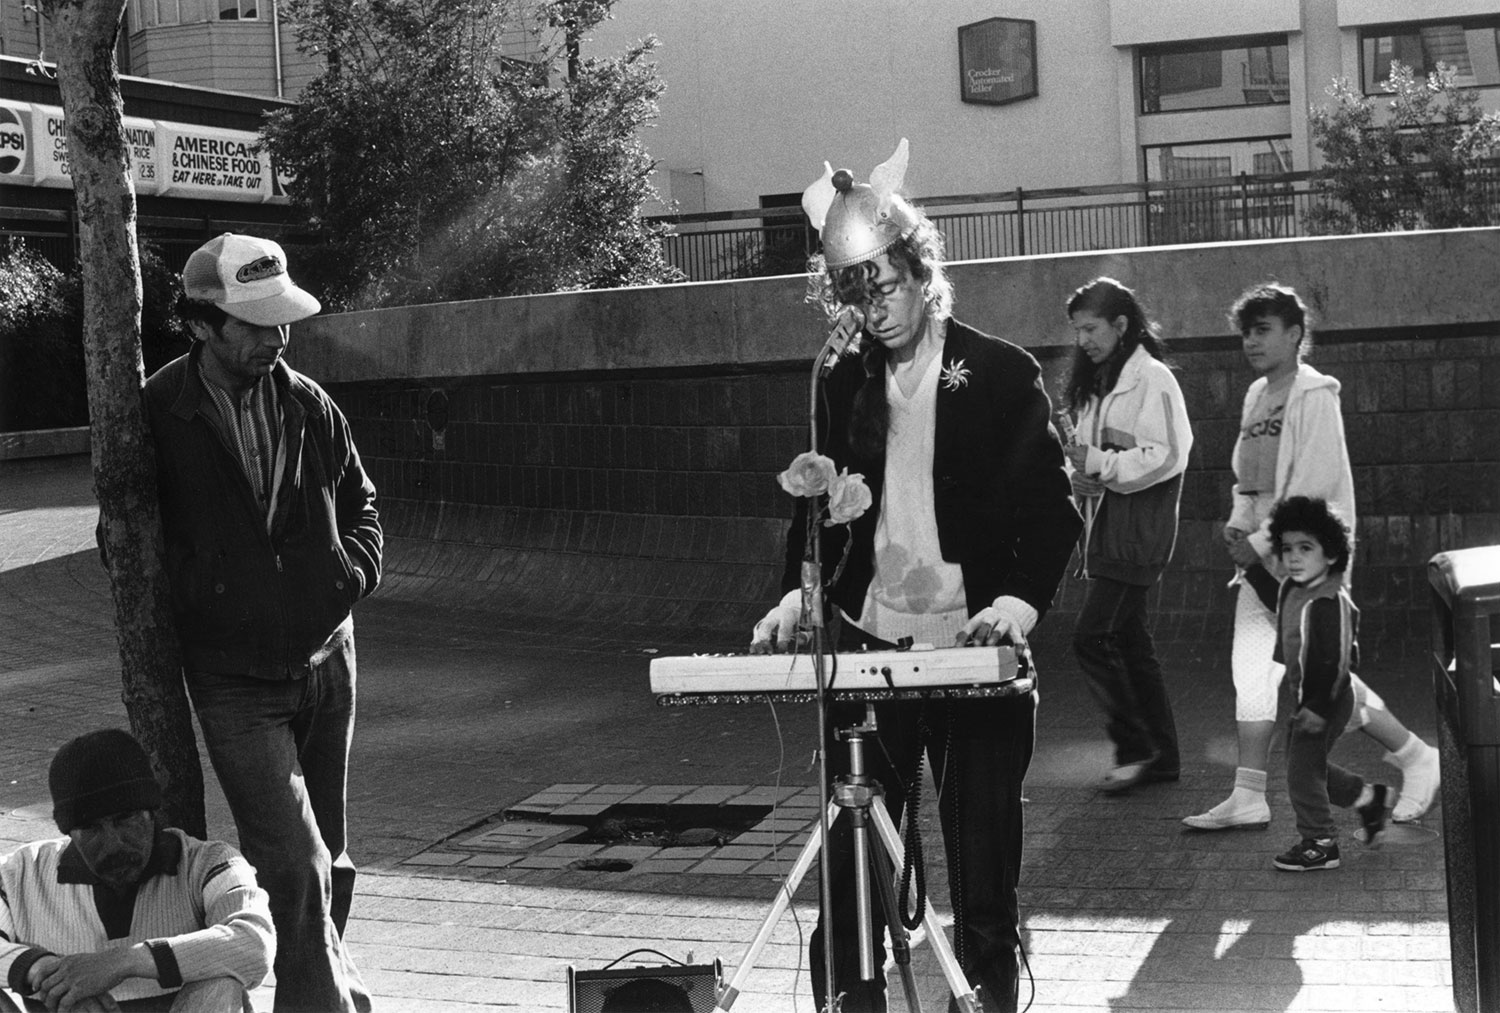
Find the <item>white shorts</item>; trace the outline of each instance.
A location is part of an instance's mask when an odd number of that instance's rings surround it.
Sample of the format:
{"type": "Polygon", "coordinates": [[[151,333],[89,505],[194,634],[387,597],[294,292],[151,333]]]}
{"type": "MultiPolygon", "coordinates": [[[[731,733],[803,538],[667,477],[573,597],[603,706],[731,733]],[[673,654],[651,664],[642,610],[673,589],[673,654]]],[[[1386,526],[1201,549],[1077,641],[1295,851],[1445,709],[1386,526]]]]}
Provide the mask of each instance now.
{"type": "MultiPolygon", "coordinates": [[[[1285,672],[1285,666],[1272,660],[1278,634],[1275,616],[1267,610],[1254,590],[1248,584],[1242,583],[1238,586],[1231,662],[1236,698],[1236,720],[1243,722],[1276,721],[1279,690],[1285,672]]],[[[1358,730],[1366,725],[1374,712],[1387,709],[1383,699],[1356,675],[1350,673],[1355,702],[1345,732],[1358,730]]]]}
{"type": "Polygon", "coordinates": [[[1243,581],[1238,587],[1234,626],[1231,664],[1236,700],[1236,720],[1243,722],[1274,721],[1277,715],[1279,688],[1285,673],[1285,666],[1272,660],[1277,638],[1276,618],[1264,605],[1255,591],[1243,581]]]}

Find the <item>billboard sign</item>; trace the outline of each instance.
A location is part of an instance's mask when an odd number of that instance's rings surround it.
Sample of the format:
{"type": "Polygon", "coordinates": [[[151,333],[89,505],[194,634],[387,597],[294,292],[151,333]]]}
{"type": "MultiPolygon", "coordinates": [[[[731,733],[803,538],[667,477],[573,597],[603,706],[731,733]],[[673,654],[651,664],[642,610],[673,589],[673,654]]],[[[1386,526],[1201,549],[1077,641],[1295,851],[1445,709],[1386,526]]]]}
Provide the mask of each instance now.
{"type": "Polygon", "coordinates": [[[31,163],[30,124],[30,108],[29,104],[0,100],[0,177],[11,183],[31,183],[34,174],[31,163]]]}
{"type": "MultiPolygon", "coordinates": [[[[259,134],[249,131],[199,126],[125,116],[122,127],[136,193],[235,201],[289,203],[273,177],[269,154],[258,151],[259,134]]],[[[72,188],[65,117],[61,107],[0,100],[0,179],[7,183],[62,188],[72,188]]]]}

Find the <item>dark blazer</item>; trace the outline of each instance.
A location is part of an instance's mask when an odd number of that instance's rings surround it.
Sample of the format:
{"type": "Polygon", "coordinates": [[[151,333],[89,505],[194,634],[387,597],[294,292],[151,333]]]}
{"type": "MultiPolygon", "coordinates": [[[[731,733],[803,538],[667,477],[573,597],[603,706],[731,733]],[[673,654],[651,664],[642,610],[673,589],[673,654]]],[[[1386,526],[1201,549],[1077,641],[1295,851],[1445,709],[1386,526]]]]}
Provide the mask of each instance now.
{"type": "Polygon", "coordinates": [[[351,606],[379,584],[383,543],[373,485],[364,471],[345,417],[319,385],[280,362],[274,372],[283,418],[286,468],[270,532],[241,466],[216,425],[213,405],[198,376],[197,361],[203,347],[197,342],[190,352],[158,370],[145,384],[145,403],[156,450],[167,568],[177,628],[187,669],[272,679],[299,677],[348,635],[351,606]]]}
{"type": "MultiPolygon", "coordinates": [[[[1061,446],[1051,425],[1051,408],[1035,357],[1019,347],[950,319],[942,352],[944,376],[938,386],[934,463],[934,507],[943,559],[961,565],[970,615],[990,605],[1000,594],[1021,598],[1043,615],[1051,604],[1083,525],[1072,502],[1061,446]]],[[[849,536],[854,539],[846,568],[827,598],[854,619],[859,617],[874,568],[874,535],[883,493],[884,457],[860,457],[850,445],[847,429],[853,402],[870,369],[864,357],[848,356],[838,362],[825,383],[825,398],[819,409],[819,449],[841,469],[863,474],[874,497],[871,507],[852,524],[820,528],[824,581],[831,579],[849,536]]],[[[783,592],[798,586],[806,541],[807,498],[798,498],[788,538],[783,592]]]]}

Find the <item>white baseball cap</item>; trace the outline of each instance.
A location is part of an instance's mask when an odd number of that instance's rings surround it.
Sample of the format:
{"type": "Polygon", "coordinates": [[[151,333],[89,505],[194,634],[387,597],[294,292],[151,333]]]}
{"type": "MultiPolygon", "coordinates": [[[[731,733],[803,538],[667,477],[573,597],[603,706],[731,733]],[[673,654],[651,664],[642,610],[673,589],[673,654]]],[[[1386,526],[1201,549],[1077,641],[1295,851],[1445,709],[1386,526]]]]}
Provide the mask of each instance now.
{"type": "Polygon", "coordinates": [[[279,326],[301,320],[319,313],[322,305],[315,297],[295,285],[287,274],[285,253],[275,241],[227,232],[205,244],[190,255],[182,274],[185,293],[188,298],[210,302],[234,317],[257,326],[279,326]]]}

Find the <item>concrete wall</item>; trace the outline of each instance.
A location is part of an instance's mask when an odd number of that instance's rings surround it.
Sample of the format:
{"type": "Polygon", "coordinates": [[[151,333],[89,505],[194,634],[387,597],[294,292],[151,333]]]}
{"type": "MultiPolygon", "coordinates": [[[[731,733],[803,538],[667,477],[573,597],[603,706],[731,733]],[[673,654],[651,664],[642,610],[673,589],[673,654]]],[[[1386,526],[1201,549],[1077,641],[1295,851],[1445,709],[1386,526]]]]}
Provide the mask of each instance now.
{"type": "Polygon", "coordinates": [[[609,56],[649,33],[659,36],[658,65],[666,86],[659,122],[642,137],[661,169],[659,189],[668,192],[667,170],[702,171],[706,211],[754,207],[763,194],[799,192],[819,178],[824,158],[851,168],[861,180],[907,136],[914,151],[907,181],[911,194],[957,194],[1015,188],[1112,183],[1134,178],[1133,163],[1118,164],[1119,115],[1107,5],[1093,0],[1057,0],[1047,3],[954,0],[918,7],[902,0],[797,0],[682,3],[671,0],[620,0],[612,19],[596,28],[585,54],[609,56]],[[994,16],[1036,20],[1040,96],[1002,106],[965,105],[959,98],[958,27],[994,16]]]}
{"type": "MultiPolygon", "coordinates": [[[[808,363],[822,340],[818,314],[802,302],[803,279],[789,277],[450,304],[320,318],[296,329],[292,362],[328,385],[350,416],[393,535],[389,592],[436,610],[473,607],[535,613],[539,627],[560,615],[637,625],[666,642],[701,649],[733,645],[774,596],[782,534],[790,505],[773,478],[804,444],[808,363]]],[[[1298,287],[1318,319],[1314,364],[1340,378],[1360,511],[1356,597],[1366,609],[1366,648],[1389,653],[1419,655],[1426,638],[1425,562],[1438,550],[1500,540],[1500,290],[1493,283],[1500,229],[1121,251],[954,264],[960,319],[1028,346],[1043,361],[1050,391],[1061,389],[1071,348],[1061,306],[1071,289],[1102,273],[1122,279],[1146,297],[1173,351],[1197,438],[1185,487],[1179,550],[1154,602],[1159,636],[1192,639],[1229,619],[1228,567],[1218,542],[1231,480],[1228,463],[1244,389],[1251,379],[1223,313],[1249,282],[1273,277],[1298,287]]],[[[1076,609],[1080,589],[1067,586],[1058,611],[1076,609]]]]}
{"type": "MultiPolygon", "coordinates": [[[[671,198],[671,172],[700,173],[682,211],[754,208],[762,195],[801,191],[816,178],[824,158],[852,169],[860,180],[906,135],[913,144],[907,191],[917,197],[1141,181],[1143,147],[1289,135],[1294,171],[1313,169],[1320,161],[1308,130],[1308,106],[1329,104],[1325,90],[1334,77],[1360,78],[1358,28],[1367,24],[1439,19],[1500,11],[1493,0],[1082,0],[1039,3],[950,0],[919,7],[897,0],[726,0],[716,3],[683,3],[676,0],[619,0],[610,19],[595,30],[584,52],[607,57],[649,33],[662,41],[656,60],[666,88],[658,121],[641,138],[659,165],[657,188],[671,198]],[[1283,105],[1139,114],[1134,56],[1140,46],[1286,33],[1290,60],[1289,102],[1283,105]],[[993,16],[1036,21],[1039,96],[997,108],[963,104],[958,95],[957,27],[993,16]]],[[[1480,90],[1483,108],[1500,109],[1500,87],[1480,90]]]]}

